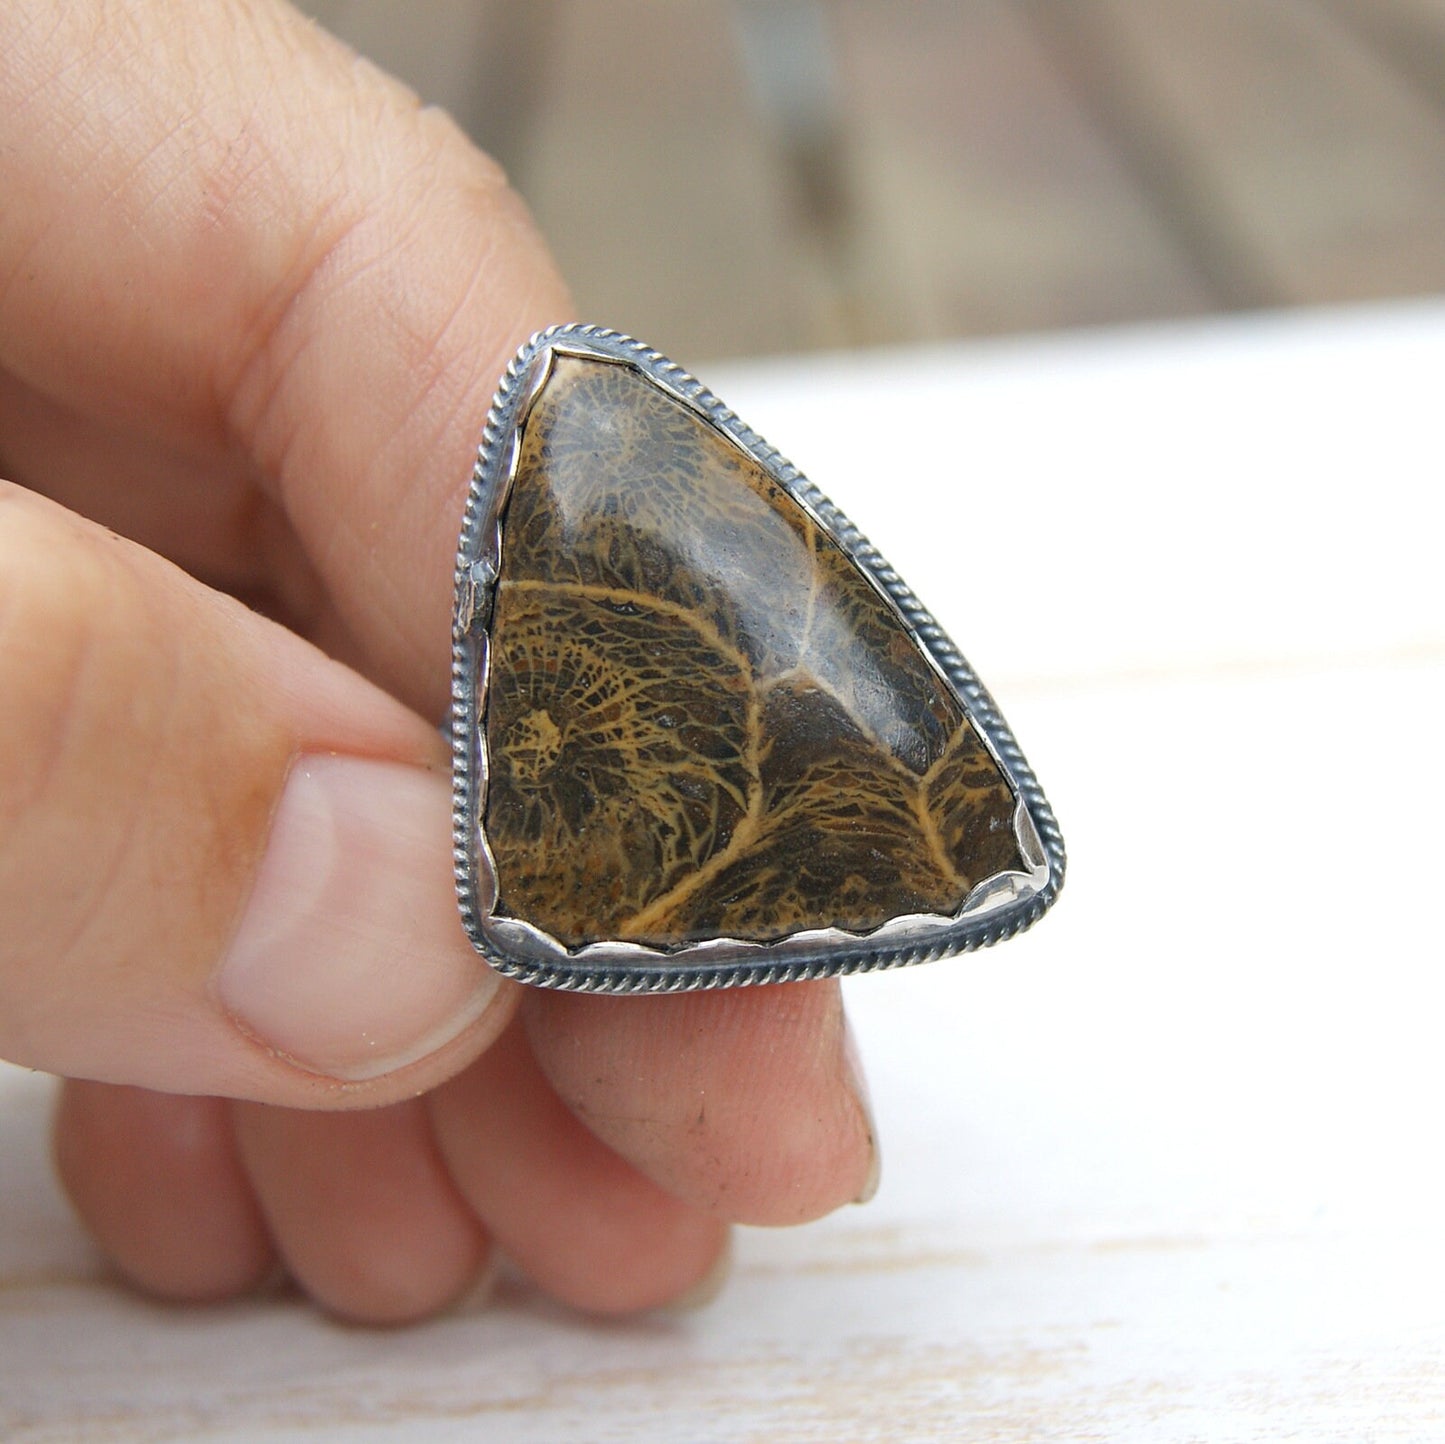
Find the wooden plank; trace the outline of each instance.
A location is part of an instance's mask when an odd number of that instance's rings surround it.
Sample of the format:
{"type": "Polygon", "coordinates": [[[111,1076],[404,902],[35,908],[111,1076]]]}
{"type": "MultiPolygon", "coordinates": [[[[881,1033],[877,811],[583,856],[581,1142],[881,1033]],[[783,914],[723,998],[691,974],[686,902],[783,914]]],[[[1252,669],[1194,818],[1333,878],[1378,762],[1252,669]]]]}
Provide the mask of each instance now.
{"type": "Polygon", "coordinates": [[[1236,223],[1229,205],[1196,162],[1192,137],[1148,76],[1090,5],[1056,4],[1051,0],[1016,0],[1019,8],[1030,20],[1039,41],[1135,181],[1157,221],[1195,265],[1220,310],[1249,309],[1279,303],[1283,292],[1270,262],[1236,223]]]}
{"type": "Polygon", "coordinates": [[[813,156],[777,127],[746,82],[731,0],[529,0],[447,0],[403,14],[386,0],[311,0],[313,12],[458,117],[508,168],[539,214],[586,314],[629,328],[687,360],[1178,315],[1205,309],[1336,301],[1445,289],[1445,0],[1023,0],[831,0],[834,52],[822,59],[841,74],[842,123],[813,156]]]}
{"type": "Polygon", "coordinates": [[[1338,302],[1445,289],[1445,133],[1437,111],[1400,82],[1398,75],[1354,34],[1309,0],[1161,0],[1142,7],[1127,0],[1077,0],[1070,8],[1092,28],[1094,53],[1135,74],[1159,124],[1173,137],[1178,162],[1219,217],[1218,230],[1237,235],[1240,253],[1258,258],[1260,274],[1284,301],[1338,302]]]}
{"type": "Polygon", "coordinates": [[[889,5],[847,0],[836,11],[857,172],[859,286],[870,286],[875,339],[904,340],[1186,314],[1213,307],[1214,300],[1198,270],[1164,230],[1108,142],[1091,122],[1038,46],[1017,6],[1000,0],[910,0],[889,5]]]}
{"type": "Polygon", "coordinates": [[[800,220],[783,183],[782,171],[755,107],[750,104],[725,6],[669,0],[623,0],[599,6],[583,2],[565,6],[557,33],[547,105],[539,114],[533,161],[522,184],[574,287],[581,314],[639,335],[683,361],[796,349],[843,342],[830,284],[800,240],[800,220]]]}
{"type": "Polygon", "coordinates": [[[831,8],[835,51],[817,62],[840,71],[846,110],[836,132],[798,144],[759,107],[742,71],[731,6],[718,0],[631,0],[603,7],[566,0],[495,10],[471,29],[447,7],[402,25],[382,0],[313,0],[313,8],[355,44],[455,113],[508,167],[534,208],[577,292],[580,308],[690,359],[1192,313],[1215,305],[1216,299],[1162,229],[1107,143],[1092,128],[1007,0],[910,0],[903,6],[848,0],[831,8]],[[552,18],[523,37],[497,26],[513,9],[552,18]],[[831,188],[827,206],[812,204],[821,181],[831,188]]]}
{"type": "Polygon", "coordinates": [[[1427,103],[1445,110],[1445,0],[1321,0],[1341,22],[1350,26],[1415,88],[1427,103]]]}

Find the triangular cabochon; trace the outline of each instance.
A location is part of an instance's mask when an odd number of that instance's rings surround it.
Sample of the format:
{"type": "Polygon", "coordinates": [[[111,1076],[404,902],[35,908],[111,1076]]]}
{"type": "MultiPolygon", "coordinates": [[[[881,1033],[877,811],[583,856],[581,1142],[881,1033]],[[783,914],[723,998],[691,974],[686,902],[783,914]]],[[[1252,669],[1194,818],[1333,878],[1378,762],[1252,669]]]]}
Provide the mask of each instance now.
{"type": "Polygon", "coordinates": [[[1015,795],[959,703],[885,598],[799,503],[753,458],[641,372],[628,365],[559,354],[524,421],[515,475],[501,521],[501,555],[491,623],[484,723],[488,765],[484,826],[498,885],[495,913],[534,924],[570,948],[610,938],[665,948],[721,937],[763,942],[822,926],[865,933],[902,914],[955,914],[977,882],[1007,870],[1027,871],[1014,834],[1015,795]]]}

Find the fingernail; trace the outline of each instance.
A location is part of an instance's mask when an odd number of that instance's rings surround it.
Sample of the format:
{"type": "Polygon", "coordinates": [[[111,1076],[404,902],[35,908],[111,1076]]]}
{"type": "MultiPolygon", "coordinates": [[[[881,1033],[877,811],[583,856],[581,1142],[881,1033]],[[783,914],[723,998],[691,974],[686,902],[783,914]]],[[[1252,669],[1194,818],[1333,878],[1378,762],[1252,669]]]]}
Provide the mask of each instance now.
{"type": "Polygon", "coordinates": [[[459,1034],[487,1009],[502,981],[472,950],[459,926],[451,873],[450,791],[441,776],[400,764],[334,756],[299,758],[288,777],[249,902],[216,978],[218,1000],[246,1031],[305,1070],[344,1081],[371,1079],[426,1056],[459,1034]]]}
{"type": "Polygon", "coordinates": [[[857,1103],[868,1134],[869,1166],[861,1189],[854,1202],[861,1205],[870,1201],[877,1193],[881,1179],[881,1156],[870,1094],[854,1032],[845,1015],[843,1051],[845,1076],[848,1086],[857,1103]]]}

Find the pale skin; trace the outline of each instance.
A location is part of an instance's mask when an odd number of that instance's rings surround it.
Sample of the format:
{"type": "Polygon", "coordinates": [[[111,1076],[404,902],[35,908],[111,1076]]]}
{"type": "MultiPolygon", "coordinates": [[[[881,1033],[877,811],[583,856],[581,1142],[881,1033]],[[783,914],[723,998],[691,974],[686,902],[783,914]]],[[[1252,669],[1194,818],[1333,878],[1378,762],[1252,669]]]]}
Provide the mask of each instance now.
{"type": "MultiPolygon", "coordinates": [[[[511,352],[536,328],[574,316],[564,285],[505,178],[441,115],[273,0],[24,0],[0,8],[0,765],[0,1057],[67,1078],[56,1120],[56,1162],[78,1212],[119,1271],[145,1291],[187,1301],[239,1296],[284,1270],[327,1311],[387,1324],[431,1315],[468,1290],[500,1249],[541,1288],[580,1309],[626,1313],[687,1297],[717,1278],[730,1223],[799,1223],[869,1192],[876,1150],[836,985],[825,983],[662,998],[606,999],[530,991],[485,973],[446,906],[450,857],[444,782],[451,564],[470,461],[496,381],[511,352]],[[292,777],[311,758],[382,765],[441,818],[377,877],[417,876],[403,937],[416,958],[399,984],[391,935],[310,933],[275,993],[233,992],[218,978],[257,902],[292,777]],[[311,1035],[275,998],[334,967],[347,985],[311,1035]],[[396,1066],[363,1067],[345,1051],[359,1040],[394,1048],[396,1066]]],[[[329,905],[348,918],[345,875],[329,905]]]]}

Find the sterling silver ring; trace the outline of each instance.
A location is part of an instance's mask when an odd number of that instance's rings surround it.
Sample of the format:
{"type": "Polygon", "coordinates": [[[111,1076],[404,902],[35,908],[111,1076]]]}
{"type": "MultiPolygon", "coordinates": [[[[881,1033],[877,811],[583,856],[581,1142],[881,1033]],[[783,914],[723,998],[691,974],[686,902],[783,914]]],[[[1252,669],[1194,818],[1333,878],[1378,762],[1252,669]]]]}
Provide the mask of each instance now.
{"type": "Polygon", "coordinates": [[[534,335],[508,367],[487,420],[459,540],[453,637],[454,860],[462,921],[475,948],[502,973],[536,985],[595,991],[669,991],[795,980],[920,962],[994,943],[1031,926],[1059,893],[1066,865],[1062,836],[1040,787],[997,708],[963,657],[884,559],[812,484],[680,367],[633,339],[592,325],[565,325],[534,335]]]}

